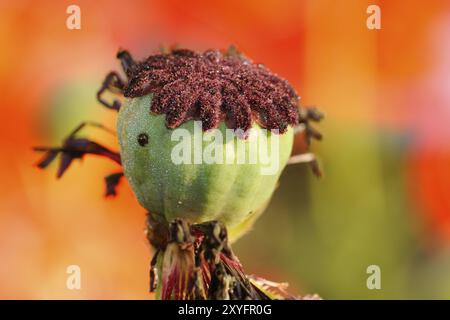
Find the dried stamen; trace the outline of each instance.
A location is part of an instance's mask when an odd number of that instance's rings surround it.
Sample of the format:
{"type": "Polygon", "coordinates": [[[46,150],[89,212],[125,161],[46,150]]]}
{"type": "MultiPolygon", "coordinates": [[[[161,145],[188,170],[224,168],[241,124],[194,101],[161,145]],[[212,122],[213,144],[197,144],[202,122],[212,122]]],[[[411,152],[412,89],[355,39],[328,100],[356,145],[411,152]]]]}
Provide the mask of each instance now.
{"type": "Polygon", "coordinates": [[[137,97],[152,93],[154,97],[150,110],[155,113],[166,114],[166,124],[168,128],[174,128],[191,119],[201,120],[204,130],[216,128],[223,119],[229,128],[247,130],[251,128],[253,121],[257,121],[262,127],[269,129],[278,129],[280,133],[284,133],[289,125],[294,126],[298,123],[298,103],[299,99],[295,91],[287,81],[274,74],[262,65],[254,63],[234,50],[229,50],[226,54],[216,50],[210,50],[200,53],[184,49],[178,49],[167,53],[152,55],[142,62],[131,65],[127,70],[129,81],[124,90],[124,96],[129,97],[137,97]]]}

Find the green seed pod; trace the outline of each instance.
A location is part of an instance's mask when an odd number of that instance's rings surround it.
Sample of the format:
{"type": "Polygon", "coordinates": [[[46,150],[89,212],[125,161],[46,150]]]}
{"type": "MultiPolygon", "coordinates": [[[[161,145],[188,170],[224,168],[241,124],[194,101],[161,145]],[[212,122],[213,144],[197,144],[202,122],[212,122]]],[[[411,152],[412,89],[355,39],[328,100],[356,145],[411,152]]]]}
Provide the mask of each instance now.
{"type": "MultiPolygon", "coordinates": [[[[278,179],[290,155],[293,142],[293,132],[291,128],[281,135],[273,134],[262,129],[255,122],[252,126],[255,137],[243,139],[234,135],[231,141],[220,143],[224,159],[222,163],[206,163],[202,158],[202,163],[193,164],[194,152],[203,156],[205,149],[218,141],[206,141],[213,132],[202,132],[201,148],[195,141],[195,124],[193,120],[183,123],[176,130],[187,130],[187,141],[173,141],[173,130],[166,128],[164,115],[149,114],[149,106],[152,102],[152,94],[127,100],[120,110],[118,118],[118,135],[124,172],[140,204],[150,212],[162,215],[169,221],[178,218],[186,218],[192,222],[199,223],[211,220],[219,220],[227,226],[231,240],[235,238],[248,228],[264,209],[276,187],[278,179]],[[255,163],[249,163],[250,153],[262,148],[268,150],[268,159],[272,159],[278,166],[269,174],[262,174],[264,168],[268,169],[268,164],[261,161],[260,157],[256,157],[255,163]],[[174,163],[172,156],[175,147],[181,143],[190,148],[188,154],[192,155],[190,163],[174,163]],[[244,150],[245,163],[237,163],[236,156],[240,150],[244,150]],[[270,150],[272,139],[278,139],[278,150],[270,150]],[[228,162],[224,163],[230,153],[235,156],[233,163],[228,162]]],[[[222,137],[226,137],[226,125],[222,122],[218,128],[222,137]]]]}
{"type": "Polygon", "coordinates": [[[133,64],[125,70],[129,79],[124,89],[125,103],[120,109],[118,121],[118,132],[121,157],[125,175],[142,206],[152,213],[158,215],[168,222],[178,218],[185,218],[195,224],[215,219],[225,224],[232,240],[242,234],[253,222],[265,208],[275,188],[279,177],[290,156],[293,142],[293,126],[298,125],[298,96],[287,82],[273,74],[262,65],[256,64],[234,51],[224,53],[214,50],[199,53],[188,50],[175,50],[167,54],[154,55],[139,63],[133,64]],[[181,163],[172,158],[180,143],[189,160],[181,163]],[[212,162],[205,160],[203,152],[212,148],[215,155],[222,154],[222,160],[212,162]],[[173,136],[175,130],[188,134],[181,143],[173,136]],[[240,130],[229,139],[228,129],[240,130]],[[269,173],[263,171],[268,167],[266,159],[270,161],[272,169],[269,173]],[[201,123],[200,135],[196,134],[198,127],[197,123],[201,123]],[[269,157],[263,159],[263,152],[269,157]],[[254,135],[246,136],[249,132],[254,135]]]}

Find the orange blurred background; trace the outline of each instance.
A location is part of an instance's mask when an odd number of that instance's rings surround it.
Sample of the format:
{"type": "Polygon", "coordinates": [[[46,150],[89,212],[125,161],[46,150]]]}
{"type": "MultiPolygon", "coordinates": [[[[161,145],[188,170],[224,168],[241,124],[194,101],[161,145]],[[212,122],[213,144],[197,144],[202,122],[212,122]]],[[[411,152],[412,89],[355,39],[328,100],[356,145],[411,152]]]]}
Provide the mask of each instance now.
{"type": "MultiPolygon", "coordinates": [[[[314,247],[319,242],[332,242],[351,225],[354,237],[341,242],[358,242],[358,235],[365,232],[356,220],[364,220],[375,233],[370,243],[378,243],[379,231],[406,235],[402,240],[412,253],[406,260],[398,260],[392,268],[415,268],[413,261],[427,262],[425,256],[447,252],[450,234],[450,3],[444,0],[414,1],[319,0],[313,1],[133,1],[19,1],[0,1],[0,75],[2,123],[0,127],[0,173],[0,298],[39,299],[64,298],[117,299],[148,299],[148,268],[151,252],[144,235],[145,211],[139,206],[126,182],[121,184],[117,199],[103,198],[103,177],[118,168],[106,160],[88,156],[81,164],[75,163],[61,180],[55,180],[55,166],[43,172],[34,166],[39,157],[30,148],[36,145],[55,145],[81,121],[95,120],[114,128],[116,114],[99,106],[94,97],[107,71],[120,68],[114,55],[119,47],[129,49],[136,58],[143,58],[164,46],[177,45],[194,49],[226,48],[232,43],[255,62],[261,62],[292,83],[302,98],[302,105],[316,105],[328,115],[322,126],[326,139],[314,151],[321,156],[326,177],[314,182],[305,168],[291,169],[290,173],[307,180],[299,185],[283,176],[280,189],[262,221],[236,248],[248,273],[258,273],[278,281],[289,281],[296,291],[317,291],[326,298],[372,298],[364,283],[355,283],[354,290],[345,289],[345,283],[353,280],[351,274],[340,277],[336,270],[347,270],[347,259],[319,255],[326,251],[339,252],[334,246],[314,247]],[[297,255],[290,252],[277,254],[277,260],[268,262],[278,236],[299,215],[306,230],[323,230],[310,237],[297,238],[298,229],[288,229],[282,244],[295,246],[298,240],[303,245],[297,255]],[[80,265],[82,273],[82,290],[66,289],[66,267],[72,264],[80,265]],[[381,9],[382,30],[368,30],[366,7],[377,3],[381,9]],[[68,30],[66,7],[75,3],[81,7],[81,30],[68,30]],[[287,205],[281,204],[288,191],[307,195],[308,207],[301,209],[293,195],[287,205]],[[327,261],[336,267],[326,282],[319,279],[328,271],[316,265],[327,261]],[[387,213],[371,225],[372,217],[364,216],[370,206],[377,214],[385,209],[387,213]],[[293,264],[292,259],[311,266],[305,269],[293,264]],[[364,180],[348,186],[358,175],[364,180]],[[401,213],[393,218],[390,209],[401,213]],[[391,193],[402,189],[399,197],[391,193]],[[279,213],[285,222],[275,219],[279,213]],[[397,209],[400,195],[402,208],[397,209]],[[313,268],[323,273],[313,274],[313,268]]],[[[89,128],[88,137],[117,149],[115,139],[89,128]]],[[[408,297],[409,286],[400,286],[394,295],[379,295],[374,297],[408,297]]],[[[359,262],[358,253],[366,248],[345,251],[359,262]]],[[[364,279],[367,262],[361,269],[358,279],[364,279]]],[[[383,257],[384,247],[370,247],[383,257]]],[[[430,297],[446,297],[430,289],[430,297]]],[[[402,255],[400,248],[391,257],[402,255]]],[[[386,249],[396,245],[387,242],[386,249]]]]}

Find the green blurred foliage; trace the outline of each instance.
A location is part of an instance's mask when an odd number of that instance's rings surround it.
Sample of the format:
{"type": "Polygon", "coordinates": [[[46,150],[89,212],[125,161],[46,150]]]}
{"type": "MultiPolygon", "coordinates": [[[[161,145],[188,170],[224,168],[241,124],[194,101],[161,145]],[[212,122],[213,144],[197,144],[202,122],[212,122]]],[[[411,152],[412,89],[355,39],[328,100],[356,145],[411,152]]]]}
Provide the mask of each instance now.
{"type": "MultiPolygon", "coordinates": [[[[38,131],[43,135],[42,140],[49,144],[58,144],[64,138],[77,126],[84,121],[93,121],[101,123],[115,129],[116,113],[101,106],[96,99],[96,94],[101,84],[101,79],[94,81],[90,78],[76,78],[62,83],[48,94],[48,97],[42,101],[43,110],[40,114],[40,118],[37,122],[39,126],[38,131]]],[[[105,95],[105,99],[111,99],[118,98],[107,92],[105,95]]],[[[103,136],[98,130],[96,133],[103,136]]]]}

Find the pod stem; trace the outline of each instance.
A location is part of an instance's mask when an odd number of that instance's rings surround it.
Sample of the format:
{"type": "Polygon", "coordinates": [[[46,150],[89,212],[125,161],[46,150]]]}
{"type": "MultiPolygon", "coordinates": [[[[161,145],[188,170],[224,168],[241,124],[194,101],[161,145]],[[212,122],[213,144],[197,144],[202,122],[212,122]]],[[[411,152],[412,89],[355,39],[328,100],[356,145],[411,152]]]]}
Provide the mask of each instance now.
{"type": "Polygon", "coordinates": [[[147,236],[150,243],[156,250],[150,268],[150,291],[157,293],[157,298],[165,300],[224,300],[247,299],[256,300],[279,299],[295,299],[300,298],[289,294],[285,290],[287,284],[279,284],[256,277],[246,275],[239,260],[232,250],[228,241],[227,228],[219,221],[210,221],[194,225],[185,219],[176,219],[169,224],[161,215],[147,213],[147,236]]]}

